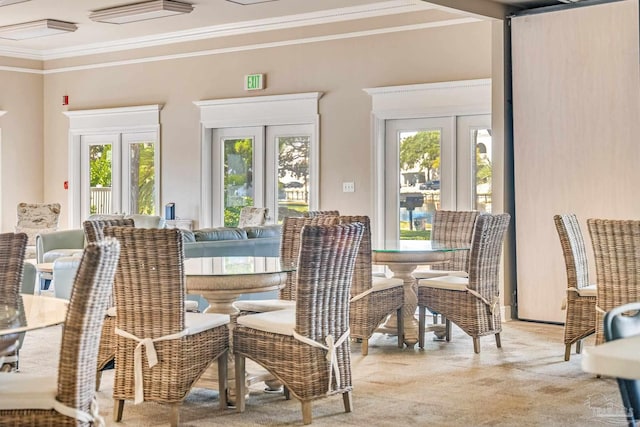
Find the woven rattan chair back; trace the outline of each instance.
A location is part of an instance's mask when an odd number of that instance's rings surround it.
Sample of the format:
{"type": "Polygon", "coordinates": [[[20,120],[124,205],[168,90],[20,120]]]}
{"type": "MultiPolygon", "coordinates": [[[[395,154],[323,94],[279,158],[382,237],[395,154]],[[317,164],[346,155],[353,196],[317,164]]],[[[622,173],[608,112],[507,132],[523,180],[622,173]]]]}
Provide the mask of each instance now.
{"type": "MultiPolygon", "coordinates": [[[[283,265],[297,265],[300,249],[300,241],[302,228],[306,225],[322,225],[337,224],[339,219],[335,216],[319,216],[315,217],[285,217],[283,221],[280,248],[280,260],[283,265]]],[[[296,271],[288,274],[285,286],[279,291],[279,298],[283,300],[296,300],[296,271]]]]}
{"type": "Polygon", "coordinates": [[[624,220],[588,219],[587,223],[593,247],[596,271],[597,294],[596,301],[596,344],[604,343],[603,325],[604,313],[616,307],[628,303],[640,301],[640,258],[638,254],[640,250],[640,220],[624,220]]]}
{"type": "Polygon", "coordinates": [[[565,263],[567,282],[566,311],[564,332],[565,354],[565,360],[570,361],[571,345],[577,342],[577,353],[581,352],[582,345],[581,340],[595,332],[596,315],[595,308],[596,300],[595,296],[580,295],[579,291],[590,285],[586,247],[579,223],[575,214],[554,215],[554,221],[561,245],[565,263]]]}
{"type": "MultiPolygon", "coordinates": [[[[116,321],[113,316],[106,316],[103,326],[102,334],[99,347],[96,380],[97,390],[99,389],[103,370],[113,366],[116,345],[115,340],[115,327],[116,321]]],[[[104,229],[107,227],[117,226],[122,227],[134,227],[134,219],[112,218],[100,218],[83,221],[83,226],[86,242],[91,243],[104,240],[104,229]]],[[[108,307],[113,307],[115,299],[112,292],[108,301],[108,307]]]]}
{"type": "Polygon", "coordinates": [[[94,219],[92,220],[87,220],[83,222],[83,227],[86,241],[89,243],[100,241],[104,238],[104,228],[109,226],[134,227],[135,225],[133,219],[94,219]]]}
{"type": "Polygon", "coordinates": [[[324,211],[311,211],[303,212],[303,216],[306,217],[328,216],[338,216],[340,215],[338,210],[326,210],[324,211]]]}
{"type": "Polygon", "coordinates": [[[100,334],[109,297],[112,292],[113,281],[120,252],[120,245],[115,239],[107,239],[100,242],[90,244],[85,248],[72,289],[69,307],[63,331],[59,366],[58,399],[66,405],[88,412],[95,395],[95,372],[97,360],[97,350],[100,338],[100,334]]]}
{"type": "MultiPolygon", "coordinates": [[[[108,298],[112,290],[113,280],[119,255],[119,243],[112,238],[101,242],[88,245],[84,250],[73,285],[62,335],[58,372],[56,400],[66,406],[71,410],[75,409],[80,414],[95,416],[95,369],[97,357],[97,349],[108,298]]],[[[0,411],[0,425],[15,426],[88,426],[97,424],[73,418],[51,409],[17,409],[0,411]]]]}
{"type": "MultiPolygon", "coordinates": [[[[478,211],[462,211],[436,210],[434,214],[431,237],[432,243],[452,247],[470,247],[475,223],[479,213],[478,211]]],[[[438,270],[461,271],[468,271],[469,255],[469,251],[456,251],[448,261],[432,265],[431,269],[438,270]]]]}
{"type": "Polygon", "coordinates": [[[351,287],[351,296],[358,295],[372,287],[372,263],[371,240],[370,220],[368,216],[339,216],[340,224],[361,223],[363,226],[363,233],[354,267],[353,279],[351,287]]]}
{"type": "Polygon", "coordinates": [[[469,256],[469,281],[468,288],[475,291],[488,301],[497,301],[499,294],[499,283],[500,263],[504,238],[510,222],[510,215],[506,213],[501,214],[481,215],[477,217],[472,239],[472,244],[469,256]]]}
{"type": "MultiPolygon", "coordinates": [[[[296,330],[299,334],[323,343],[327,335],[332,335],[336,341],[349,327],[349,307],[350,291],[356,259],[365,226],[359,223],[339,225],[317,226],[310,225],[303,228],[301,235],[301,246],[298,267],[298,274],[296,308],[296,330]]],[[[348,346],[343,346],[342,349],[349,352],[348,346]]]]}
{"type": "Polygon", "coordinates": [[[115,237],[122,245],[119,263],[114,282],[115,303],[118,308],[117,327],[136,336],[155,338],[179,332],[184,329],[184,300],[186,292],[182,232],[178,229],[144,229],[129,227],[106,227],[104,230],[105,236],[115,237]],[[155,310],[144,310],[143,307],[153,307],[155,310]]]}
{"type": "Polygon", "coordinates": [[[24,267],[25,251],[27,244],[27,235],[23,233],[1,233],[0,238],[0,304],[6,304],[15,305],[21,286],[24,267]]]}
{"type": "Polygon", "coordinates": [[[567,279],[567,287],[578,289],[586,287],[590,284],[586,248],[583,236],[579,223],[575,214],[566,214],[562,215],[555,215],[554,220],[561,244],[566,267],[567,279]]]}

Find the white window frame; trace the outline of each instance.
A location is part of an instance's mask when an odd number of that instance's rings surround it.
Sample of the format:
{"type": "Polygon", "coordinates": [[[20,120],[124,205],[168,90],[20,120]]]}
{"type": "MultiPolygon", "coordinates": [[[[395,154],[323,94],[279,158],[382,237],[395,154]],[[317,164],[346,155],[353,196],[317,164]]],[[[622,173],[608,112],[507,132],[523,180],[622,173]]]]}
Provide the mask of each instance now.
{"type": "MultiPolygon", "coordinates": [[[[83,219],[82,208],[80,203],[81,197],[81,140],[83,136],[92,136],[104,134],[121,134],[148,132],[154,136],[155,190],[156,212],[160,212],[160,111],[163,106],[156,104],[140,106],[102,109],[67,111],[62,113],[69,118],[69,156],[68,160],[69,168],[69,195],[68,204],[70,208],[68,223],[70,228],[79,228],[83,219]]],[[[124,165],[122,174],[127,173],[128,166],[124,165]]]]}
{"type": "MultiPolygon", "coordinates": [[[[386,120],[393,120],[419,118],[450,117],[472,115],[491,114],[491,79],[477,79],[457,81],[410,85],[369,88],[363,90],[372,97],[372,174],[373,178],[371,192],[373,196],[372,246],[380,248],[384,247],[384,234],[386,218],[385,203],[387,195],[385,191],[385,152],[386,120]]],[[[453,128],[451,132],[455,135],[455,120],[451,120],[453,128]]]]}
{"type": "Polygon", "coordinates": [[[225,128],[238,128],[243,127],[309,124],[313,126],[313,132],[310,153],[310,167],[309,176],[313,184],[309,199],[309,205],[312,210],[317,208],[319,196],[319,102],[322,92],[311,92],[307,93],[196,101],[194,103],[200,110],[201,138],[201,209],[199,223],[201,227],[210,227],[218,224],[212,214],[214,201],[213,174],[217,167],[213,165],[212,148],[211,143],[214,129],[225,128]]]}

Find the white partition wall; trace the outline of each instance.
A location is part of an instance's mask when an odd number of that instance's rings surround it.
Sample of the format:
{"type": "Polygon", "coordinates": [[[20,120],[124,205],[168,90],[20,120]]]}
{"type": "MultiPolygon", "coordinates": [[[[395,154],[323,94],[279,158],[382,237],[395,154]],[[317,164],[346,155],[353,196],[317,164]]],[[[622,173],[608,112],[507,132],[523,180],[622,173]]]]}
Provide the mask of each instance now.
{"type": "Polygon", "coordinates": [[[640,83],[638,47],[638,1],[632,0],[513,18],[512,23],[514,138],[517,259],[517,280],[518,318],[563,323],[565,315],[560,306],[565,295],[566,279],[563,259],[553,220],[555,213],[576,213],[583,229],[590,258],[593,282],[595,277],[591,245],[585,221],[589,217],[640,219],[640,83]]]}

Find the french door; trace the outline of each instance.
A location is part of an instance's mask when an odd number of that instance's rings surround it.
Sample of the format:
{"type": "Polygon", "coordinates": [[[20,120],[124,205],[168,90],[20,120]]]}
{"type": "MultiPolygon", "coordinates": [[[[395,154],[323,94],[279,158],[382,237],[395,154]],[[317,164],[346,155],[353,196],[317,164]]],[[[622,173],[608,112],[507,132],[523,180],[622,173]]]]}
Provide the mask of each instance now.
{"type": "Polygon", "coordinates": [[[389,248],[410,248],[420,241],[430,239],[433,214],[437,209],[456,210],[476,209],[486,211],[491,208],[491,152],[490,115],[476,115],[394,120],[385,120],[384,166],[385,208],[384,237],[385,246],[389,248]]]}
{"type": "Polygon", "coordinates": [[[128,133],[111,133],[84,135],[80,136],[80,218],[85,219],[92,214],[126,213],[131,214],[158,214],[158,173],[156,169],[157,159],[156,132],[130,132],[128,133]]]}
{"type": "Polygon", "coordinates": [[[219,128],[212,131],[211,151],[212,159],[212,205],[211,220],[213,225],[237,226],[240,209],[245,206],[269,207],[269,222],[280,223],[285,216],[298,215],[309,210],[310,196],[316,185],[311,179],[310,167],[312,163],[310,157],[312,143],[313,125],[284,125],[219,128]]]}

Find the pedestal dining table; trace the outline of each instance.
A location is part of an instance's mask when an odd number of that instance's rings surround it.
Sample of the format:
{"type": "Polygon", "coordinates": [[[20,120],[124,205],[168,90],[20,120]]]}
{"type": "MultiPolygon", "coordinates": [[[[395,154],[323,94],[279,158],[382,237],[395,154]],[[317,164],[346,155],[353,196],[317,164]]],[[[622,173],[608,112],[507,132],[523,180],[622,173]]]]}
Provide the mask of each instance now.
{"type": "MultiPolygon", "coordinates": [[[[385,265],[393,273],[393,277],[402,279],[404,284],[404,296],[405,300],[403,308],[404,332],[404,341],[407,346],[412,347],[418,342],[418,323],[415,317],[417,305],[417,284],[413,272],[421,265],[428,265],[449,260],[455,251],[471,249],[467,247],[450,247],[434,244],[430,241],[414,241],[410,247],[393,249],[373,249],[372,254],[372,263],[376,265],[385,265]]],[[[395,315],[391,315],[385,324],[380,327],[379,332],[392,333],[397,330],[395,315]]],[[[435,325],[429,329],[436,332],[439,327],[435,325]]]]}
{"type": "MultiPolygon", "coordinates": [[[[287,274],[295,270],[295,265],[282,266],[278,257],[257,257],[251,256],[237,257],[226,257],[194,258],[187,261],[186,289],[189,294],[201,294],[210,304],[205,312],[228,314],[232,316],[230,327],[231,336],[234,322],[234,317],[239,311],[232,305],[242,294],[258,293],[279,290],[285,285],[287,274]],[[194,262],[198,264],[195,269],[194,262]]],[[[213,389],[217,389],[217,368],[213,365],[201,378],[198,383],[201,387],[213,389]]],[[[247,386],[259,382],[272,380],[272,376],[263,370],[254,367],[251,371],[247,369],[247,386]]],[[[234,401],[234,359],[230,350],[228,362],[229,368],[228,372],[230,396],[230,400],[234,401]]]]}

